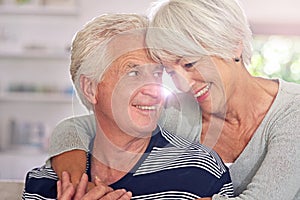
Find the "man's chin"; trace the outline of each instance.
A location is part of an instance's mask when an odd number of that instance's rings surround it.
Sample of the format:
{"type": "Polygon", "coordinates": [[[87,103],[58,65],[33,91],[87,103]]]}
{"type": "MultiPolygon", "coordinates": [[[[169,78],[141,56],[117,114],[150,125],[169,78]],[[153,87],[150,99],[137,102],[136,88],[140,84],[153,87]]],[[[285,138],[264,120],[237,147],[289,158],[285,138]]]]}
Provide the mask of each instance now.
{"type": "Polygon", "coordinates": [[[152,133],[156,128],[157,127],[157,123],[153,123],[149,124],[150,123],[146,124],[135,124],[133,130],[134,128],[135,135],[136,137],[143,138],[151,137],[152,133]]]}

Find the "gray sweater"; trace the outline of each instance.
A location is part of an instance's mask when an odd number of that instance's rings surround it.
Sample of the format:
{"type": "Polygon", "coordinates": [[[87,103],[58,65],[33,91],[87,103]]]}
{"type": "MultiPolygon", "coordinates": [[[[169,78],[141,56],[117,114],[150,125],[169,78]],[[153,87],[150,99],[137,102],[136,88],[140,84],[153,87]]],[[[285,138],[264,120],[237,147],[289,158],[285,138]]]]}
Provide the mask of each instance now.
{"type": "MultiPolygon", "coordinates": [[[[300,200],[300,85],[286,82],[279,79],[279,90],[275,100],[267,114],[244,150],[236,160],[229,168],[234,186],[236,198],[228,198],[214,195],[212,200],[223,200],[227,199],[234,200],[300,200]]],[[[75,149],[81,149],[87,151],[91,141],[95,133],[95,122],[93,114],[84,116],[66,119],[59,124],[54,130],[50,141],[49,156],[52,157],[63,152],[75,149]]],[[[160,125],[170,131],[181,135],[193,141],[200,141],[201,119],[201,114],[196,103],[192,101],[192,97],[184,95],[178,95],[175,102],[169,102],[165,111],[160,120],[160,125]]]]}

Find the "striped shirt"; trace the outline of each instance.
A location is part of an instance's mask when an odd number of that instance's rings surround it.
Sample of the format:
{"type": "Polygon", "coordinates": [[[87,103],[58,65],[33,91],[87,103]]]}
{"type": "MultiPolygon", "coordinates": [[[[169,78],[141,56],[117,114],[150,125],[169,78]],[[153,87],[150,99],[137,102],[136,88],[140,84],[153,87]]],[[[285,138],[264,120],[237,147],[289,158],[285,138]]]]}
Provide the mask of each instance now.
{"type": "MultiPolygon", "coordinates": [[[[151,140],[144,154],[136,164],[133,169],[118,181],[109,186],[115,189],[123,188],[133,193],[132,199],[139,200],[152,200],[157,199],[166,200],[164,199],[174,200],[179,199],[184,200],[195,199],[203,197],[210,197],[214,194],[220,194],[231,198],[233,194],[233,188],[228,169],[223,163],[219,156],[212,150],[200,144],[192,143],[180,137],[174,135],[158,127],[153,133],[151,140]]],[[[23,194],[23,199],[55,199],[57,194],[56,191],[56,182],[58,178],[53,169],[45,166],[34,169],[27,173],[25,188],[23,194]]],[[[87,166],[88,175],[90,172],[90,163],[87,166]]],[[[91,157],[88,156],[88,164],[91,157]]]]}

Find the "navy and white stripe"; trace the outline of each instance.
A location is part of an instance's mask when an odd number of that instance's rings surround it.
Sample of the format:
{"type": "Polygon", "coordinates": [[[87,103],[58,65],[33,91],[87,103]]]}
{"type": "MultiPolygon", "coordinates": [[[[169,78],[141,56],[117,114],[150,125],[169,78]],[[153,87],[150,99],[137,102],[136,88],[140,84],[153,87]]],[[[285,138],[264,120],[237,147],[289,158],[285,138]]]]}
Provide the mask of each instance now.
{"type": "Polygon", "coordinates": [[[136,196],[132,197],[133,200],[152,200],[156,199],[163,200],[169,200],[180,199],[189,200],[193,200],[202,198],[194,194],[188,192],[172,191],[166,191],[168,192],[163,192],[151,194],[136,196]]]}
{"type": "Polygon", "coordinates": [[[225,172],[226,170],[222,160],[221,159],[215,151],[205,146],[198,143],[192,143],[184,138],[181,137],[173,134],[165,130],[161,130],[161,133],[164,138],[171,144],[179,148],[185,148],[196,149],[203,152],[205,154],[210,154],[212,160],[215,160],[216,163],[215,164],[219,167],[221,171],[225,172]]]}
{"type": "Polygon", "coordinates": [[[159,172],[159,171],[173,169],[191,167],[198,167],[203,169],[209,172],[218,178],[220,178],[225,171],[220,167],[219,163],[215,161],[211,155],[207,152],[199,151],[199,149],[187,149],[174,147],[160,148],[154,147],[153,149],[147,158],[143,163],[138,169],[134,175],[139,175],[143,174],[159,172]]]}
{"type": "Polygon", "coordinates": [[[39,179],[46,178],[56,180],[58,180],[58,176],[57,175],[53,169],[45,166],[44,166],[40,168],[36,168],[30,171],[32,172],[29,174],[29,178],[35,178],[37,179],[41,178],[39,179]]]}
{"type": "MultiPolygon", "coordinates": [[[[115,189],[123,188],[133,193],[133,199],[140,200],[154,200],[158,199],[165,200],[177,200],[175,199],[186,200],[195,199],[203,197],[210,197],[214,194],[220,194],[226,196],[233,196],[233,189],[232,184],[228,170],[214,151],[200,144],[195,144],[158,128],[153,133],[151,140],[144,154],[131,171],[122,178],[109,186],[115,189]]],[[[42,167],[41,168],[30,171],[27,176],[23,195],[23,199],[56,199],[56,183],[57,177],[52,168],[42,167]]],[[[88,161],[87,166],[87,171],[89,174],[90,165],[88,161]]],[[[87,159],[90,161],[90,154],[87,159]]]]}
{"type": "Polygon", "coordinates": [[[47,198],[37,194],[23,193],[22,199],[25,200],[53,200],[57,198],[47,198]]]}
{"type": "Polygon", "coordinates": [[[219,190],[221,191],[217,194],[223,195],[221,196],[233,197],[234,195],[233,188],[232,190],[233,186],[232,182],[230,183],[222,185],[224,186],[219,190]]]}

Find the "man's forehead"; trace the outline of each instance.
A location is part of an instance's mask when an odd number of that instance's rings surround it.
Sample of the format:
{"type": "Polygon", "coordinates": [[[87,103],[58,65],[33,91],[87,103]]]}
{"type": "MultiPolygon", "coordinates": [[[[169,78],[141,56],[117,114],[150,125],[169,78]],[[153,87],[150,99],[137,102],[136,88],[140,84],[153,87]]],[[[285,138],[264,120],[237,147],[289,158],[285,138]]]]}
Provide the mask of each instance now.
{"type": "Polygon", "coordinates": [[[129,52],[133,52],[133,51],[146,48],[145,41],[145,32],[140,30],[138,30],[131,32],[127,32],[114,36],[109,42],[107,46],[108,46],[108,53],[116,57],[119,57],[129,52]]]}

